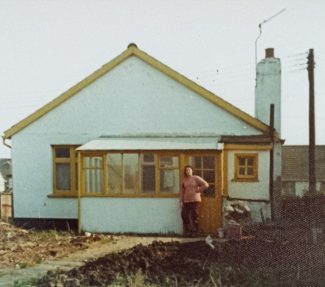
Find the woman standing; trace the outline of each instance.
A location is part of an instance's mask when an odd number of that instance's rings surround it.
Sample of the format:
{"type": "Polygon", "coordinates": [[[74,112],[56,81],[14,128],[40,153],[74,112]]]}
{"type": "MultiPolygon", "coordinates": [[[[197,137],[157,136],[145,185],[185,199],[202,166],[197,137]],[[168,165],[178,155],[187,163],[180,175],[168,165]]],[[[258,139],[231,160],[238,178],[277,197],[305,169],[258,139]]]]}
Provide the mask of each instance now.
{"type": "Polygon", "coordinates": [[[201,193],[209,187],[209,184],[205,180],[200,177],[193,174],[193,168],[187,164],[184,169],[184,173],[185,177],[182,183],[182,189],[181,194],[180,201],[182,212],[181,214],[186,235],[193,235],[197,234],[199,226],[198,222],[199,218],[199,214],[201,199],[201,193]]]}

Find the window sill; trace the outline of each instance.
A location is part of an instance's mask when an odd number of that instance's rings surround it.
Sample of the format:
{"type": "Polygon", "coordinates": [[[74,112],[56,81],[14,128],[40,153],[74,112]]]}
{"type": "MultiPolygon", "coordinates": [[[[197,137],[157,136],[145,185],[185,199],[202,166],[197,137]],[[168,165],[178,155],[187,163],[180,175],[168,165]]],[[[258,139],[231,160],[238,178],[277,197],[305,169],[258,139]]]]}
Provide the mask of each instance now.
{"type": "Polygon", "coordinates": [[[237,179],[233,179],[230,181],[235,182],[249,182],[247,183],[252,182],[259,182],[259,179],[254,178],[252,179],[247,179],[249,178],[246,179],[242,178],[244,179],[239,178],[237,179]]]}
{"type": "Polygon", "coordinates": [[[118,194],[114,195],[112,194],[101,194],[103,193],[97,194],[91,194],[87,193],[89,194],[82,194],[81,197],[96,197],[115,198],[179,198],[180,195],[178,194],[162,194],[158,195],[154,194],[139,194],[135,195],[127,194],[118,194]]]}
{"type": "Polygon", "coordinates": [[[50,198],[76,198],[79,196],[76,194],[48,194],[47,197],[50,198]]]}
{"type": "MultiPolygon", "coordinates": [[[[114,198],[162,198],[179,198],[179,194],[162,194],[158,195],[154,194],[144,194],[132,195],[124,194],[126,195],[121,194],[117,195],[107,194],[98,193],[100,194],[82,194],[81,197],[87,197],[87,198],[91,197],[114,198]]],[[[49,198],[78,198],[78,195],[76,194],[50,194],[46,196],[49,198]]]]}

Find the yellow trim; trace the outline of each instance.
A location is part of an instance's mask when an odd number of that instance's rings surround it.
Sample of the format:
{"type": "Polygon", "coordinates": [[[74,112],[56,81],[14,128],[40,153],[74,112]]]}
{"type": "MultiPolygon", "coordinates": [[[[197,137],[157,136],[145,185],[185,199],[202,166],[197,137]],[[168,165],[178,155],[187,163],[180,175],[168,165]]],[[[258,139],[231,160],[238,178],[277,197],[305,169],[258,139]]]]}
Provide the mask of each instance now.
{"type": "Polygon", "coordinates": [[[65,193],[60,195],[59,193],[55,194],[48,194],[47,197],[50,198],[78,198],[78,195],[74,193],[65,193]]]}
{"type": "Polygon", "coordinates": [[[79,146],[77,145],[53,145],[51,146],[52,150],[52,191],[54,196],[61,197],[68,196],[72,196],[77,194],[76,185],[76,153],[75,149],[79,146]],[[69,164],[70,168],[70,190],[60,190],[56,189],[56,164],[63,164],[61,163],[69,164]],[[69,148],[69,150],[70,156],[66,158],[57,158],[56,155],[56,148],[69,148]]]}
{"type": "Polygon", "coordinates": [[[272,145],[270,144],[261,145],[257,145],[239,144],[225,144],[224,146],[224,150],[270,150],[272,149],[272,145]]]}
{"type": "Polygon", "coordinates": [[[82,163],[81,154],[82,153],[78,152],[78,234],[82,233],[81,232],[81,202],[80,204],[81,193],[83,189],[82,180],[82,172],[83,168],[82,163]]]}
{"type": "Polygon", "coordinates": [[[269,130],[269,126],[251,116],[204,88],[157,60],[133,45],[129,45],[128,49],[93,73],[53,100],[4,132],[4,139],[10,139],[15,134],[23,129],[70,98],[83,89],[98,79],[131,56],[135,56],[142,60],[186,87],[233,115],[266,134],[269,130]]]}
{"type": "Polygon", "coordinates": [[[229,151],[225,150],[223,152],[223,178],[222,176],[223,181],[223,185],[222,196],[228,196],[228,152],[229,151]]]}
{"type": "Polygon", "coordinates": [[[83,194],[82,197],[94,197],[99,198],[97,197],[118,198],[178,198],[179,196],[178,192],[177,194],[172,193],[158,194],[156,195],[155,193],[149,194],[140,193],[138,194],[109,194],[98,193],[94,194],[86,193],[88,194],[83,194]]]}

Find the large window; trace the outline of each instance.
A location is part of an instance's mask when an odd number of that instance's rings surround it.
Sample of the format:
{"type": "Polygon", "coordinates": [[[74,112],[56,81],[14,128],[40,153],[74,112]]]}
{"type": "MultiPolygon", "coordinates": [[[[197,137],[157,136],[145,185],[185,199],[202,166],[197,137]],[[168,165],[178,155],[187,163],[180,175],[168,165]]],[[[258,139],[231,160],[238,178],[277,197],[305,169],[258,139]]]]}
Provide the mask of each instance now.
{"type": "Polygon", "coordinates": [[[77,146],[52,146],[53,160],[53,186],[54,194],[61,195],[76,195],[78,188],[78,179],[77,156],[75,150],[77,146]]]}
{"type": "Polygon", "coordinates": [[[249,154],[244,153],[240,154],[235,154],[235,180],[242,181],[257,181],[258,179],[258,154],[249,154]]]}
{"type": "Polygon", "coordinates": [[[100,157],[98,154],[94,155],[88,155],[83,156],[83,176],[84,192],[87,194],[103,194],[111,196],[138,196],[177,195],[179,192],[180,180],[179,159],[179,155],[171,155],[154,153],[149,152],[147,153],[103,153],[100,157]]]}

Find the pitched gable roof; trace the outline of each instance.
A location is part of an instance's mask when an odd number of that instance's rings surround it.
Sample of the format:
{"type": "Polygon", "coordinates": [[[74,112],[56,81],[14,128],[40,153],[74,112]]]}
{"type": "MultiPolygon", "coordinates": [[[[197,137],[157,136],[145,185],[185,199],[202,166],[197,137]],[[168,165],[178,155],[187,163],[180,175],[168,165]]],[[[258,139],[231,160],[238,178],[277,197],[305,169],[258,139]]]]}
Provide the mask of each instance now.
{"type": "MultiPolygon", "coordinates": [[[[309,181],[309,145],[293,145],[291,146],[282,146],[282,180],[289,181],[309,181]]],[[[317,181],[325,181],[325,146],[321,145],[315,146],[315,172],[317,181]]]]}
{"type": "Polygon", "coordinates": [[[130,57],[135,56],[142,60],[176,81],[180,83],[204,98],[255,128],[267,134],[269,130],[269,126],[260,121],[241,110],[204,88],[157,60],[141,50],[134,44],[130,44],[126,50],[118,56],[87,77],[59,96],[47,104],[13,126],[4,132],[4,139],[9,139],[14,135],[58,106],[92,83],[121,63],[130,57]]]}

